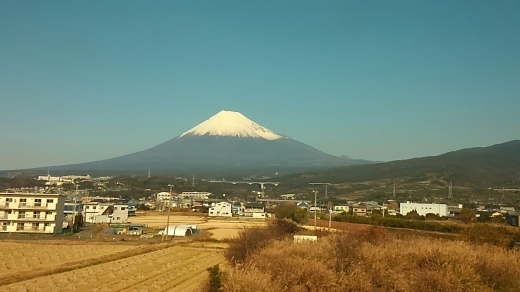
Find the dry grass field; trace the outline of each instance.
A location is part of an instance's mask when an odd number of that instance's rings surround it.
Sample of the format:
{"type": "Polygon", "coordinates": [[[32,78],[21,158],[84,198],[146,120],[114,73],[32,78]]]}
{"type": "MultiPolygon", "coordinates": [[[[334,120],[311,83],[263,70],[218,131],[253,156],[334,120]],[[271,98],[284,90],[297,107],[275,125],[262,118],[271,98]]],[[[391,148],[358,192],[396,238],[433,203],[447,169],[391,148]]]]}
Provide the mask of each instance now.
{"type": "Polygon", "coordinates": [[[0,273],[3,277],[8,274],[24,271],[46,268],[51,268],[65,263],[94,258],[108,255],[134,248],[137,246],[125,245],[63,245],[44,243],[0,242],[0,273]]]}
{"type": "MultiPolygon", "coordinates": [[[[225,219],[210,219],[200,216],[194,216],[178,215],[172,214],[169,221],[170,225],[183,224],[194,224],[203,230],[208,230],[213,234],[212,238],[219,240],[236,237],[239,231],[246,227],[257,226],[265,226],[267,221],[255,220],[241,220],[233,218],[225,219]]],[[[165,213],[155,213],[152,215],[144,215],[131,218],[132,223],[146,224],[152,228],[162,228],[166,226],[167,216],[165,213]]]]}
{"type": "Polygon", "coordinates": [[[201,284],[207,277],[206,269],[216,264],[222,263],[224,259],[220,250],[214,249],[204,249],[188,247],[178,247],[174,246],[145,254],[126,258],[62,273],[37,278],[0,287],[2,291],[84,291],[184,291],[197,291],[201,284]]]}
{"type": "Polygon", "coordinates": [[[423,292],[482,291],[518,292],[520,285],[520,252],[493,245],[472,243],[459,240],[449,240],[420,236],[401,236],[380,227],[368,227],[367,230],[352,230],[325,235],[316,242],[307,242],[295,243],[292,238],[264,243],[265,231],[261,229],[253,229],[240,234],[239,239],[229,244],[234,248],[227,251],[226,256],[233,264],[232,259],[240,259],[235,266],[222,276],[222,291],[251,292],[255,291],[272,292],[314,291],[335,292],[382,291],[423,292]]]}

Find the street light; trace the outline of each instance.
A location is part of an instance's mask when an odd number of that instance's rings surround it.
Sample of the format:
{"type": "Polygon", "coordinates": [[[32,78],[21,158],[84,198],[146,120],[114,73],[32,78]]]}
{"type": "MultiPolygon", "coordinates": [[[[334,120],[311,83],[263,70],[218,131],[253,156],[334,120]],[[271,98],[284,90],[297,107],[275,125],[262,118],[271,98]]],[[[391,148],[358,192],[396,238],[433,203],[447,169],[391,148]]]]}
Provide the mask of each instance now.
{"type": "Polygon", "coordinates": [[[175,186],[172,184],[168,184],[168,185],[170,188],[170,194],[168,206],[167,220],[166,235],[165,239],[168,240],[169,225],[170,213],[171,206],[172,200],[172,188],[175,186]]]}

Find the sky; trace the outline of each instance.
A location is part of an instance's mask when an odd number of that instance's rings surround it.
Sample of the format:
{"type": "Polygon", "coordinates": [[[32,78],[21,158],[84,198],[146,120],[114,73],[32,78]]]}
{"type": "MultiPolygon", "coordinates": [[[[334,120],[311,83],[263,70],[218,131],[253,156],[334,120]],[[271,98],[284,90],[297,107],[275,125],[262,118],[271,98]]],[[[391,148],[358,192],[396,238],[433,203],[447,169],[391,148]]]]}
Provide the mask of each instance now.
{"type": "Polygon", "coordinates": [[[418,1],[326,1],[130,1],[23,1],[1,0],[0,5],[0,169],[21,169],[100,160],[147,149],[179,135],[222,110],[238,111],[263,126],[331,154],[381,161],[436,155],[463,148],[496,144],[520,138],[520,1],[418,1]]]}

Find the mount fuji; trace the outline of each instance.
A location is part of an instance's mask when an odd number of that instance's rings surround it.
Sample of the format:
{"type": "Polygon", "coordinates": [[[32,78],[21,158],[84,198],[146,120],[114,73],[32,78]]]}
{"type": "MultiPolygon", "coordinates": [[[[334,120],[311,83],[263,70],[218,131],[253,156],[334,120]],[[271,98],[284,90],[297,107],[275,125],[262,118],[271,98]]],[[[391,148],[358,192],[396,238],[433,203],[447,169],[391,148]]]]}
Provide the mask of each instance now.
{"type": "Polygon", "coordinates": [[[327,154],[287,136],[278,134],[254,122],[238,112],[223,110],[179,136],[147,150],[109,159],[79,164],[56,166],[52,170],[83,171],[122,172],[137,171],[142,172],[151,167],[155,172],[188,171],[198,173],[218,170],[222,172],[231,171],[252,170],[281,171],[285,170],[300,171],[309,169],[370,163],[369,161],[352,159],[345,156],[339,157],[327,154]]]}

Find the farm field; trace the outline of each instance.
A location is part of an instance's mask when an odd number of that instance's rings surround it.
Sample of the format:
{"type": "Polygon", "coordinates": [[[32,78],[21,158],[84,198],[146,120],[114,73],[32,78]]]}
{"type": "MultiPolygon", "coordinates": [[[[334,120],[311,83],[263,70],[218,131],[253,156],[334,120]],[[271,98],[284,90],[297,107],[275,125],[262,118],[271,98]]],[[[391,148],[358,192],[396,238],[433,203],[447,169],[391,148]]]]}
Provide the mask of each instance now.
{"type": "Polygon", "coordinates": [[[210,248],[202,248],[171,246],[162,249],[139,255],[124,258],[96,265],[89,266],[65,272],[38,277],[8,285],[0,286],[1,291],[99,291],[198,291],[200,286],[208,276],[206,269],[216,264],[224,262],[222,250],[210,248]]]}
{"type": "MultiPolygon", "coordinates": [[[[233,218],[229,219],[210,219],[200,216],[193,216],[171,215],[169,220],[170,225],[183,224],[192,224],[196,225],[203,230],[208,230],[213,234],[212,238],[220,240],[222,239],[235,237],[241,229],[245,227],[266,225],[267,221],[251,220],[241,220],[233,218]]],[[[166,226],[167,216],[166,214],[154,215],[137,216],[131,218],[132,223],[146,224],[152,228],[160,228],[166,226]]]]}
{"type": "Polygon", "coordinates": [[[42,243],[3,242],[0,242],[0,257],[3,261],[0,261],[0,273],[3,277],[8,274],[45,268],[51,268],[65,263],[94,258],[108,255],[136,248],[136,246],[128,245],[95,245],[91,244],[79,245],[70,245],[42,243]]]}

